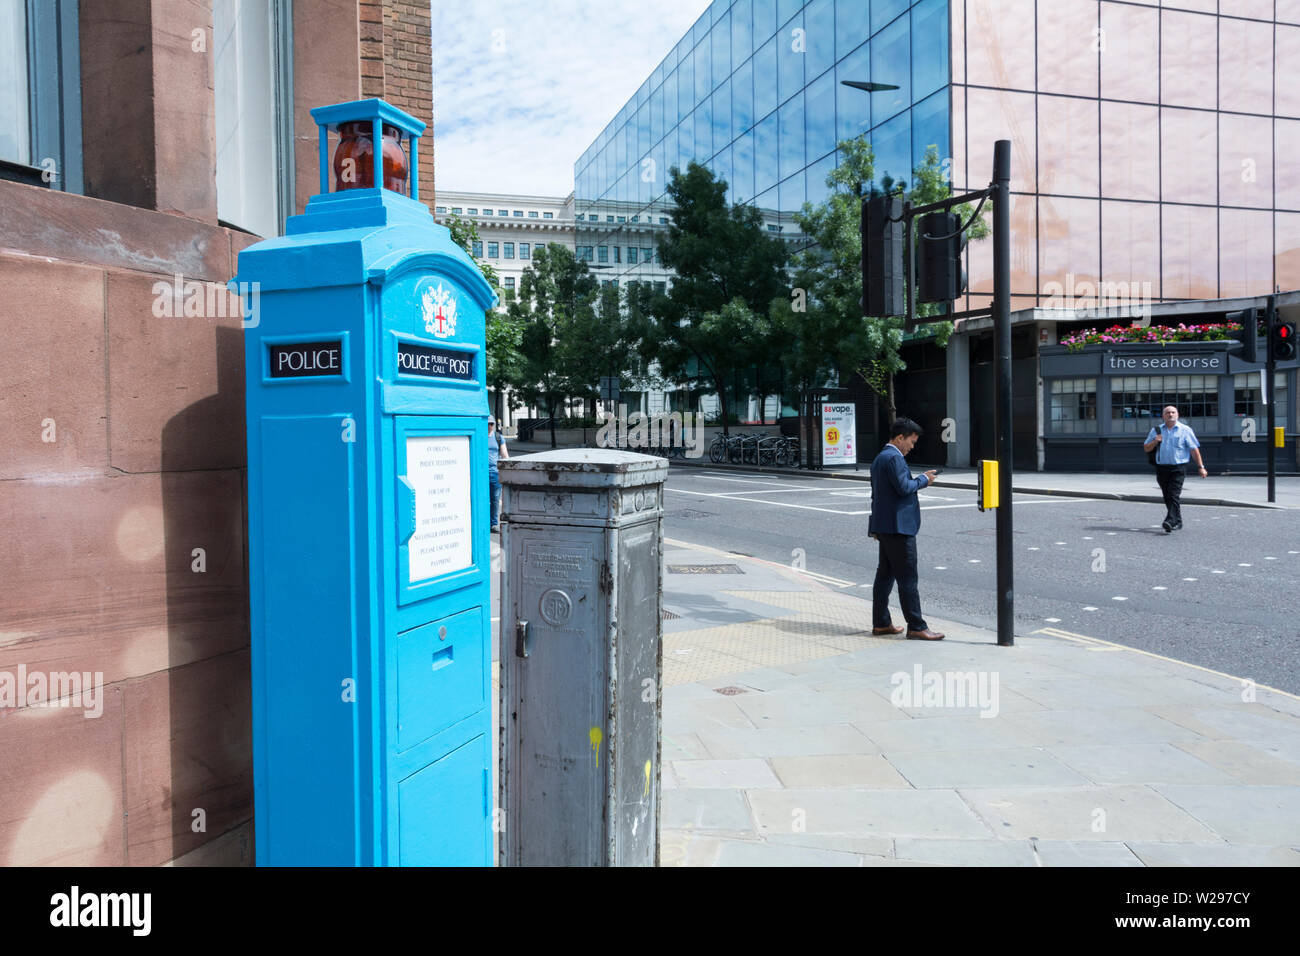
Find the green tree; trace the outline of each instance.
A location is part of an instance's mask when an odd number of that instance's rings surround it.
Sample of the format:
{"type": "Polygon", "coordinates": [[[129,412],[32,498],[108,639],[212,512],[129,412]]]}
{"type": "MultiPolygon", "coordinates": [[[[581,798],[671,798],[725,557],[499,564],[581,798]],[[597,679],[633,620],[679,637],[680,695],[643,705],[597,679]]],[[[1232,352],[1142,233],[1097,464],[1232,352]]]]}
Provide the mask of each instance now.
{"type": "MultiPolygon", "coordinates": [[[[826,178],[832,193],[816,208],[807,203],[795,219],[814,244],[796,257],[795,286],[807,293],[801,311],[798,299],[778,310],[777,320],[789,328],[795,344],[791,348],[791,367],[804,388],[820,385],[833,375],[843,382],[855,370],[884,401],[888,418],[895,419],[894,376],[905,368],[900,352],[904,336],[903,317],[862,317],[861,245],[860,222],[862,199],[874,193],[874,156],[865,136],[839,143],[841,162],[826,178]]],[[[913,172],[913,187],[905,196],[914,206],[936,202],[951,195],[937,147],[930,145],[921,164],[913,172]]],[[[928,326],[940,346],[945,346],[953,324],[942,320],[928,326]]],[[[974,222],[966,235],[979,239],[989,233],[982,217],[974,222]]],[[[906,190],[907,183],[884,177],[884,190],[906,190]]],[[[940,306],[929,304],[918,306],[918,315],[938,315],[940,306]]],[[[965,204],[954,209],[966,223],[974,211],[965,204]]]]}
{"type": "Polygon", "coordinates": [[[590,326],[594,321],[597,286],[585,263],[575,258],[572,251],[555,242],[534,249],[530,267],[522,275],[518,298],[509,303],[509,314],[521,327],[521,357],[518,382],[521,395],[528,404],[544,407],[551,422],[551,448],[556,447],[555,420],[557,404],[571,383],[565,367],[566,358],[561,340],[576,328],[590,326]]]}
{"type": "Polygon", "coordinates": [[[634,342],[631,337],[618,286],[611,283],[600,287],[592,308],[580,308],[565,313],[556,330],[560,365],[563,370],[566,393],[584,399],[589,414],[593,414],[599,395],[599,378],[607,376],[620,377],[630,363],[634,342]]]}
{"type": "Polygon", "coordinates": [[[672,209],[669,228],[659,247],[661,262],[675,274],[670,290],[654,297],[642,328],[641,351],[644,358],[657,361],[665,378],[683,383],[708,384],[722,402],[724,433],[727,429],[735,375],[749,367],[771,362],[772,300],[789,296],[789,282],[784,270],[789,256],[783,241],[766,233],[761,212],[752,206],[727,204],[725,181],[719,180],[706,168],[691,161],[685,172],[673,166],[666,192],[672,209]]]}

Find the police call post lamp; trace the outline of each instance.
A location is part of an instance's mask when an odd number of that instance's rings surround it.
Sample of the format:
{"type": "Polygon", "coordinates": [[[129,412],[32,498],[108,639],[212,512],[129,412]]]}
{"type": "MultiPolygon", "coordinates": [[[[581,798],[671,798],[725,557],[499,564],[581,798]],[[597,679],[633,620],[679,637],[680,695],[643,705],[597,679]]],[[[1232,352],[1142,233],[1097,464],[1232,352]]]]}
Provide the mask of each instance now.
{"type": "MultiPolygon", "coordinates": [[[[863,198],[861,215],[863,316],[905,317],[905,332],[929,322],[991,315],[994,325],[996,384],[996,460],[980,462],[977,474],[979,510],[996,509],[998,645],[1014,645],[1014,616],[1012,528],[1012,398],[1009,205],[1010,141],[1001,139],[994,144],[993,179],[987,188],[916,207],[898,194],[863,198]],[[978,218],[985,202],[991,199],[993,207],[993,302],[991,308],[953,312],[951,303],[966,290],[967,278],[962,266],[966,230],[978,218]],[[935,316],[918,316],[917,303],[947,303],[947,313],[935,316]],[[980,204],[964,223],[954,207],[977,200],[980,204]],[[916,218],[920,217],[920,278],[915,275],[916,218]]],[[[863,89],[875,84],[845,83],[863,89]]]]}
{"type": "Polygon", "coordinates": [[[488,865],[492,862],[490,680],[491,663],[484,316],[496,296],[474,263],[419,201],[418,150],[424,123],[377,98],[312,109],[320,137],[320,191],[286,225],[286,233],[240,252],[238,279],[260,288],[260,320],[245,331],[251,651],[256,852],[258,865],[488,865]]]}

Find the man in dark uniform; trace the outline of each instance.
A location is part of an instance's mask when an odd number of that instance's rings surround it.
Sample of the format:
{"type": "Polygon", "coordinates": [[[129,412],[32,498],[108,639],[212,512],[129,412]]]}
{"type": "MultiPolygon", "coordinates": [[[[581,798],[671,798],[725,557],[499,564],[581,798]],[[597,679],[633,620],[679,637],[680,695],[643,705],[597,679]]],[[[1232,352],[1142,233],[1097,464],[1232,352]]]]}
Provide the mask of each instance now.
{"type": "Polygon", "coordinates": [[[908,626],[907,639],[942,640],[945,634],[930,630],[921,614],[918,581],[916,537],[921,522],[917,491],[934,483],[937,472],[929,470],[919,477],[912,477],[903,457],[912,450],[922,431],[917,422],[901,417],[891,425],[889,441],[873,462],[871,468],[872,500],[868,531],[879,543],[878,566],[873,587],[873,635],[901,634],[904,628],[892,626],[888,604],[894,581],[898,582],[900,603],[908,626]]]}

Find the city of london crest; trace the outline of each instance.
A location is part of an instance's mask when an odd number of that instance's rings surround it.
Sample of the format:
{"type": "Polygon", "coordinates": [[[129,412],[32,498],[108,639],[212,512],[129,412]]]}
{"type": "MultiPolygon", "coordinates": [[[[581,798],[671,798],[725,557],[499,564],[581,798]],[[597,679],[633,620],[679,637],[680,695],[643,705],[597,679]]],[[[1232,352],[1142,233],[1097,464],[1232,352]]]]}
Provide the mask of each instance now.
{"type": "Polygon", "coordinates": [[[436,288],[431,286],[426,287],[421,298],[422,317],[427,331],[439,338],[449,338],[455,334],[457,305],[452,291],[447,289],[439,282],[436,288]]]}

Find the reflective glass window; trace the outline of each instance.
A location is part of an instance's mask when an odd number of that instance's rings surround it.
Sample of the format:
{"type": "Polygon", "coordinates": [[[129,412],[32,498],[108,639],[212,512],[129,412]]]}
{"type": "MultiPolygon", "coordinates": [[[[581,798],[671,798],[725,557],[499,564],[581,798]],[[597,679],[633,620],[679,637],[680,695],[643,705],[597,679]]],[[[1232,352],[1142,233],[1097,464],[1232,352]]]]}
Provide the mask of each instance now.
{"type": "Polygon", "coordinates": [[[1223,208],[1219,210],[1219,250],[1220,296],[1225,298],[1267,294],[1273,291],[1272,278],[1272,256],[1273,252],[1272,215],[1270,211],[1244,210],[1223,208]]]}
{"type": "Polygon", "coordinates": [[[754,158],[756,131],[750,130],[737,139],[733,148],[734,202],[749,202],[755,197],[754,158]]]}
{"type": "Polygon", "coordinates": [[[1055,282],[1067,289],[1073,287],[1080,306],[1094,304],[1100,269],[1100,234],[1099,203],[1095,200],[1065,198],[1054,196],[1039,196],[1038,215],[1041,234],[1039,244],[1039,278],[1041,283],[1055,282]],[[1093,297],[1080,288],[1082,282],[1093,286],[1093,297]]]}
{"type": "Polygon", "coordinates": [[[756,120],[766,116],[776,108],[778,100],[777,52],[775,38],[766,41],[753,58],[754,66],[754,99],[756,120]]]}
{"type": "Polygon", "coordinates": [[[531,248],[530,243],[524,242],[519,243],[519,258],[522,260],[529,260],[531,256],[530,255],[531,248]]]}
{"type": "Polygon", "coordinates": [[[696,110],[694,114],[694,156],[698,161],[703,162],[713,155],[714,150],[712,138],[712,118],[711,101],[706,98],[696,110]]]}
{"type": "Polygon", "coordinates": [[[912,110],[913,166],[919,166],[924,160],[927,149],[932,145],[936,148],[938,157],[941,163],[952,155],[949,146],[949,106],[947,89],[933,94],[923,102],[916,105],[912,110]]]}
{"type": "MultiPolygon", "coordinates": [[[[1268,117],[1245,116],[1223,113],[1219,117],[1219,203],[1223,205],[1273,208],[1273,120],[1268,117]]],[[[1294,153],[1292,160],[1285,165],[1295,166],[1294,153]]]]}
{"type": "Polygon", "coordinates": [[[778,114],[779,118],[780,153],[779,174],[781,179],[785,179],[803,168],[805,164],[804,98],[801,94],[793,97],[781,107],[778,114]]]}
{"type": "MultiPolygon", "coordinates": [[[[778,194],[779,209],[785,213],[799,212],[805,200],[805,174],[801,171],[782,182],[779,187],[778,194]]],[[[792,225],[791,229],[797,232],[797,226],[792,225]]]]}
{"type": "MultiPolygon", "coordinates": [[[[1300,63],[1300,27],[1278,25],[1275,29],[1275,73],[1280,76],[1287,76],[1297,63],[1300,63]]],[[[1275,116],[1300,117],[1300,83],[1292,82],[1283,82],[1276,85],[1275,103],[1275,116]]]]}
{"type": "Polygon", "coordinates": [[[730,50],[730,33],[729,14],[724,14],[721,19],[715,22],[710,35],[712,70],[712,86],[715,87],[720,84],[732,73],[732,62],[730,50]]]}
{"type": "Polygon", "coordinates": [[[779,181],[778,168],[778,115],[773,113],[759,123],[755,130],[755,187],[757,192],[761,193],[774,186],[779,181]]]}
{"type": "Polygon", "coordinates": [[[731,41],[732,55],[734,63],[739,64],[749,57],[753,50],[752,37],[752,10],[753,0],[736,0],[730,11],[731,41]]]}
{"type": "MultiPolygon", "coordinates": [[[[1011,198],[1011,286],[1013,295],[1039,292],[1036,247],[1038,232],[1037,197],[1013,194],[1011,198]]],[[[970,297],[970,308],[978,308],[988,304],[988,300],[982,293],[992,293],[992,245],[991,236],[981,240],[972,240],[968,246],[968,266],[970,297]]],[[[987,183],[991,166],[981,166],[985,171],[981,186],[987,183]]],[[[1012,309],[1020,308],[1013,297],[1012,309]]]]}
{"type": "Polygon", "coordinates": [[[1035,82],[1035,59],[1031,26],[1035,21],[1035,0],[966,0],[966,59],[968,82],[975,85],[1033,91],[1035,82]]]}
{"type": "Polygon", "coordinates": [[[711,14],[707,8],[697,20],[693,26],[690,35],[690,41],[692,47],[699,43],[705,38],[710,28],[712,21],[711,14]]]}
{"type": "MultiPolygon", "coordinates": [[[[836,0],[836,60],[842,59],[869,39],[870,33],[870,13],[869,4],[863,0],[836,0]]],[[[864,81],[870,78],[863,76],[864,81]]]]}
{"type": "Polygon", "coordinates": [[[499,246],[498,242],[492,242],[490,241],[487,243],[488,247],[488,258],[494,259],[499,257],[499,246]]]}
{"type": "Polygon", "coordinates": [[[664,90],[661,85],[652,93],[649,102],[650,138],[651,144],[658,143],[664,133],[664,90]]]}
{"type": "Polygon", "coordinates": [[[833,151],[809,166],[806,173],[806,200],[815,206],[820,204],[826,200],[830,194],[830,189],[826,183],[826,179],[836,166],[837,162],[837,156],[833,151]]]}
{"type": "Polygon", "coordinates": [[[911,14],[912,60],[912,102],[918,102],[949,83],[948,0],[925,0],[914,7],[911,14]]]}
{"type": "Polygon", "coordinates": [[[747,60],[735,73],[731,80],[732,109],[731,113],[732,125],[730,138],[733,139],[753,126],[755,119],[753,93],[753,60],[747,60]]]}
{"type": "Polygon", "coordinates": [[[1158,102],[1159,66],[1159,11],[1153,7],[1147,8],[1107,0],[1101,4],[1101,21],[1104,43],[1100,52],[1101,95],[1106,98],[1154,103],[1158,102]]]}
{"type": "Polygon", "coordinates": [[[679,107],[677,95],[677,73],[676,69],[668,74],[663,84],[664,106],[664,128],[665,132],[675,126],[680,117],[679,107]]]}
{"type": "Polygon", "coordinates": [[[1097,196],[1099,187],[1099,169],[1098,138],[1090,133],[1098,128],[1098,100],[1072,97],[1039,96],[1037,113],[1038,117],[1039,190],[1046,193],[1097,196]]]}
{"type": "Polygon", "coordinates": [[[1216,130],[1216,114],[1212,112],[1180,109],[1161,109],[1161,166],[1162,198],[1167,201],[1215,204],[1217,195],[1216,130]]]}
{"type": "Polygon", "coordinates": [[[1197,207],[1164,203],[1161,207],[1162,298],[1214,298],[1218,297],[1217,226],[1217,210],[1210,207],[1197,207]]]}
{"type": "MultiPolygon", "coordinates": [[[[1300,163],[1293,161],[1276,163],[1276,208],[1283,209],[1300,210],[1300,163]]],[[[1278,156],[1292,158],[1300,156],[1300,121],[1277,119],[1274,123],[1274,133],[1278,156]]],[[[1298,286],[1290,285],[1283,288],[1295,288],[1298,286]]]]}
{"type": "Polygon", "coordinates": [[[1160,208],[1157,204],[1103,201],[1102,206],[1102,297],[1113,301],[1114,306],[1159,295],[1160,259],[1160,208]]]}
{"type": "Polygon", "coordinates": [[[599,263],[608,263],[608,247],[604,245],[599,245],[597,248],[597,259],[599,263]]]}
{"type": "Polygon", "coordinates": [[[648,151],[650,144],[649,106],[644,106],[638,109],[635,119],[636,135],[636,159],[643,157],[648,151]]]}
{"type": "Polygon", "coordinates": [[[805,76],[807,80],[818,77],[832,66],[835,60],[834,0],[814,0],[804,9],[804,28],[806,33],[805,76]]]}
{"type": "Polygon", "coordinates": [[[477,259],[483,257],[483,242],[479,240],[471,240],[472,250],[472,256],[477,259]]]}
{"type": "Polygon", "coordinates": [[[1050,6],[1050,25],[1044,24],[1037,30],[1038,44],[1038,91],[1043,92],[1095,97],[1098,91],[1098,60],[1102,37],[1099,33],[1099,9],[1097,0],[1053,0],[1050,6]]]}
{"type": "Polygon", "coordinates": [[[778,0],[777,19],[778,25],[786,25],[791,18],[798,12],[804,1],[805,0],[778,0]]]}
{"type": "Polygon", "coordinates": [[[708,98],[712,85],[711,47],[708,42],[703,42],[696,47],[693,55],[694,65],[694,95],[696,104],[708,98]]]}
{"type": "Polygon", "coordinates": [[[731,132],[731,81],[729,78],[719,86],[711,98],[712,141],[714,151],[720,150],[734,138],[731,132]]]}
{"type": "Polygon", "coordinates": [[[1280,212],[1275,214],[1275,266],[1277,283],[1281,289],[1293,289],[1300,288],[1300,213],[1284,213],[1280,212]]]}
{"type": "Polygon", "coordinates": [[[677,107],[679,116],[686,116],[694,106],[694,83],[693,58],[688,55],[679,65],[677,71],[677,107]]]}
{"type": "Polygon", "coordinates": [[[910,185],[912,179],[911,146],[911,113],[904,112],[873,130],[870,136],[875,159],[875,181],[884,190],[886,176],[895,190],[901,181],[910,185]]]}
{"type": "Polygon", "coordinates": [[[729,202],[734,202],[734,190],[732,184],[733,175],[732,164],[732,148],[728,147],[718,152],[713,161],[712,167],[717,179],[725,181],[728,185],[728,194],[727,198],[729,202]]]}
{"type": "Polygon", "coordinates": [[[828,72],[811,84],[806,91],[806,151],[810,159],[822,156],[836,147],[835,128],[835,77],[833,73],[828,72]]]}
{"type": "Polygon", "coordinates": [[[1272,114],[1273,84],[1274,79],[1272,70],[1257,68],[1256,64],[1261,52],[1271,49],[1273,38],[1272,24],[1219,17],[1219,108],[1225,110],[1263,114],[1272,114]]]}
{"type": "MultiPolygon", "coordinates": [[[[1233,413],[1235,423],[1232,431],[1238,435],[1242,434],[1242,420],[1255,417],[1257,434],[1264,429],[1267,417],[1267,409],[1261,393],[1261,374],[1257,371],[1252,371],[1233,375],[1234,399],[1233,413]]],[[[1275,403],[1275,425],[1282,427],[1287,427],[1287,411],[1290,406],[1286,372],[1276,372],[1269,398],[1275,403]]]]}
{"type": "Polygon", "coordinates": [[[997,139],[1009,139],[1012,145],[1011,168],[1011,188],[1013,192],[1036,192],[1035,121],[1035,97],[1028,93],[988,90],[971,87],[966,89],[967,157],[969,176],[972,185],[985,185],[991,175],[993,144],[997,139]]]}
{"type": "Polygon", "coordinates": [[[514,259],[514,242],[504,242],[502,248],[503,254],[503,258],[508,259],[514,259]]]}
{"type": "Polygon", "coordinates": [[[906,10],[909,4],[909,0],[871,0],[871,23],[873,33],[877,33],[906,10]]]}
{"type": "Polygon", "coordinates": [[[780,34],[776,37],[778,60],[778,101],[783,103],[803,87],[804,79],[804,64],[806,57],[807,38],[802,31],[802,17],[798,16],[783,26],[780,34]]]}
{"type": "Polygon", "coordinates": [[[1217,54],[1217,28],[1216,17],[1173,10],[1161,10],[1161,92],[1162,104],[1213,109],[1216,105],[1216,87],[1212,70],[1217,54]]]}
{"type": "Polygon", "coordinates": [[[686,117],[678,128],[678,145],[677,152],[679,165],[684,172],[689,162],[696,157],[697,153],[694,139],[695,121],[693,114],[686,117]]]}
{"type": "Polygon", "coordinates": [[[1155,200],[1159,198],[1159,155],[1152,142],[1158,119],[1158,107],[1102,101],[1100,105],[1101,117],[1100,155],[1101,163],[1101,196],[1110,199],[1136,199],[1155,200]]]}
{"type": "Polygon", "coordinates": [[[873,117],[876,121],[893,115],[910,105],[910,78],[911,66],[909,25],[907,18],[900,18],[875,36],[871,42],[872,81],[897,85],[900,89],[871,93],[873,117]]]}
{"type": "Polygon", "coordinates": [[[753,7],[753,40],[755,47],[759,46],[773,35],[778,25],[777,21],[776,0],[754,0],[753,7]]]}
{"type": "Polygon", "coordinates": [[[843,85],[844,80],[870,81],[870,43],[864,43],[849,56],[840,62],[835,71],[836,129],[837,142],[856,138],[868,130],[871,124],[871,98],[875,95],[843,85]]]}
{"type": "Polygon", "coordinates": [[[765,192],[760,194],[755,201],[754,205],[761,210],[768,212],[776,212],[779,208],[779,203],[778,190],[775,186],[765,192]]]}
{"type": "Polygon", "coordinates": [[[1051,431],[1062,434],[1096,433],[1098,428],[1097,419],[1097,378],[1079,378],[1075,379],[1060,379],[1050,382],[1050,411],[1051,431]]]}

